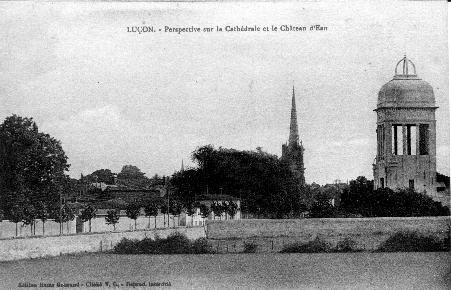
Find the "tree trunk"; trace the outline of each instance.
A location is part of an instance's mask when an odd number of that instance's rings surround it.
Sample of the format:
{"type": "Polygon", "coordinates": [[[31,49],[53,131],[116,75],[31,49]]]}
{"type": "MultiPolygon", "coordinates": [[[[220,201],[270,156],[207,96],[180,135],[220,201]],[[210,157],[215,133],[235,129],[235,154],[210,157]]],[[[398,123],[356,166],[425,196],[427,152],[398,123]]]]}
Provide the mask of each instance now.
{"type": "Polygon", "coordinates": [[[91,219],[89,219],[89,232],[91,232],[91,219]]]}
{"type": "Polygon", "coordinates": [[[157,227],[157,223],[156,222],[157,216],[154,217],[155,223],[155,230],[157,227]]]}
{"type": "Polygon", "coordinates": [[[70,221],[66,222],[67,233],[69,234],[69,222],[70,221]]]}
{"type": "Polygon", "coordinates": [[[16,238],[18,235],[18,223],[16,223],[16,238]]]}
{"type": "Polygon", "coordinates": [[[150,222],[151,216],[149,216],[148,227],[150,230],[150,222]]]}
{"type": "Polygon", "coordinates": [[[164,228],[166,225],[166,216],[167,215],[163,214],[164,220],[164,228]]]}
{"type": "Polygon", "coordinates": [[[44,237],[45,233],[45,223],[43,220],[42,228],[43,230],[43,234],[42,234],[44,237]]]}
{"type": "Polygon", "coordinates": [[[135,226],[135,230],[137,230],[137,219],[134,220],[135,226]]]}

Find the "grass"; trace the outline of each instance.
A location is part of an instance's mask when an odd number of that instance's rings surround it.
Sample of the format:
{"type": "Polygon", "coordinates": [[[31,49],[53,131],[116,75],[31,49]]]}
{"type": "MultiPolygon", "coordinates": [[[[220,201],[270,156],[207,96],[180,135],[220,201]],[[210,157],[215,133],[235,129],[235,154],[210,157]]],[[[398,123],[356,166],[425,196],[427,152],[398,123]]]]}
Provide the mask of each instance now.
{"type": "Polygon", "coordinates": [[[213,253],[211,246],[206,238],[200,238],[193,241],[189,240],[186,236],[180,233],[174,233],[165,238],[156,237],[155,239],[147,238],[140,240],[132,240],[124,238],[113,248],[113,253],[120,254],[200,254],[213,253]]]}

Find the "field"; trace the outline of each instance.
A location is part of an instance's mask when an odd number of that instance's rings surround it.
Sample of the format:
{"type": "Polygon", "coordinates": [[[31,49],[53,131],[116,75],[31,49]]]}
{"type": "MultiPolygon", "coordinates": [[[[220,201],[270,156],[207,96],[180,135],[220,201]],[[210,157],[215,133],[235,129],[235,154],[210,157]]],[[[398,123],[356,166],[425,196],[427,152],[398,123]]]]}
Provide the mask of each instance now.
{"type": "Polygon", "coordinates": [[[150,288],[151,283],[170,283],[170,287],[160,287],[171,289],[207,288],[223,289],[238,288],[269,288],[286,289],[290,288],[353,289],[448,289],[451,284],[450,270],[451,256],[448,251],[438,253],[361,253],[331,254],[227,254],[205,255],[130,255],[98,254],[67,256],[43,259],[25,260],[0,263],[0,273],[1,289],[16,289],[20,284],[39,287],[40,283],[52,284],[56,287],[58,282],[82,288],[97,286],[104,288],[117,284],[123,288],[132,288],[133,284],[139,288],[150,288]]]}

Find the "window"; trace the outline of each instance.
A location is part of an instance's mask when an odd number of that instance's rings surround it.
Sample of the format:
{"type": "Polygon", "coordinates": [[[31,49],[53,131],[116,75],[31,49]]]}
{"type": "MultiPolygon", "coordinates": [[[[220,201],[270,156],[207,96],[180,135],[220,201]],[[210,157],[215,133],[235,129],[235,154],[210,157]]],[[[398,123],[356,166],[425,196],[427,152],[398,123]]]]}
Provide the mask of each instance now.
{"type": "Polygon", "coordinates": [[[395,124],[397,125],[392,125],[392,153],[395,155],[402,155],[403,153],[403,142],[402,129],[402,125],[399,125],[395,124]]]}
{"type": "Polygon", "coordinates": [[[407,145],[406,151],[407,155],[416,155],[416,147],[417,139],[416,126],[414,125],[407,125],[406,128],[407,134],[406,147],[407,145]]]}
{"type": "Polygon", "coordinates": [[[377,143],[378,145],[377,150],[377,154],[379,155],[383,155],[384,153],[384,147],[385,138],[384,129],[384,125],[378,125],[377,128],[377,143]]]}
{"type": "Polygon", "coordinates": [[[419,129],[419,151],[420,155],[428,155],[429,153],[429,125],[427,124],[420,124],[419,129]]]}
{"type": "Polygon", "coordinates": [[[384,182],[384,178],[380,178],[380,188],[384,188],[385,186],[384,182]]]}
{"type": "Polygon", "coordinates": [[[415,190],[414,189],[414,180],[410,179],[409,182],[409,189],[415,190]]]}

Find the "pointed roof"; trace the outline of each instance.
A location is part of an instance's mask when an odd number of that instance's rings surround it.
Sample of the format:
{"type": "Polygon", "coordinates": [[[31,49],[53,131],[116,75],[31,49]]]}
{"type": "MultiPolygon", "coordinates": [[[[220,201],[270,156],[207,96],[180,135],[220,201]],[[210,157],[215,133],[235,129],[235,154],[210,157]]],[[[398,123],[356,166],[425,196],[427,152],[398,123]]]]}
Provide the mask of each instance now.
{"type": "Polygon", "coordinates": [[[291,113],[290,126],[289,145],[298,144],[299,142],[299,138],[297,120],[297,116],[295,98],[295,91],[294,86],[293,84],[292,99],[292,104],[291,113]]]}

